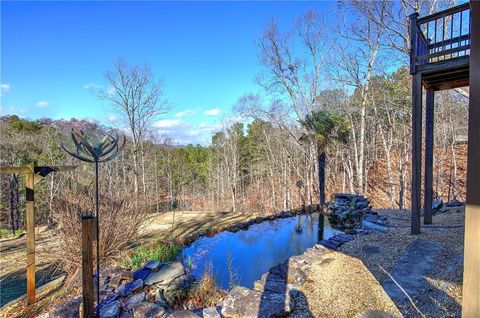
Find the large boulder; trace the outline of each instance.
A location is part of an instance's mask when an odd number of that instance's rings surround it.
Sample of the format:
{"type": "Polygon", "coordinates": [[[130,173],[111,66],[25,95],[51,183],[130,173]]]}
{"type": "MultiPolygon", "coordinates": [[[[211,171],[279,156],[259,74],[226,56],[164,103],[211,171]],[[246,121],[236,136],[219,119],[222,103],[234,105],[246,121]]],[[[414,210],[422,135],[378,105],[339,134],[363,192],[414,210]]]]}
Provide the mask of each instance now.
{"type": "Polygon", "coordinates": [[[222,308],[221,312],[224,317],[237,317],[252,318],[257,317],[261,318],[276,317],[288,314],[293,310],[294,305],[292,299],[287,299],[287,295],[268,292],[261,292],[239,286],[237,286],[225,297],[222,303],[222,308]]]}
{"type": "Polygon", "coordinates": [[[151,272],[144,280],[145,285],[151,285],[155,284],[160,283],[170,282],[179,277],[185,274],[184,266],[178,260],[174,262],[168,263],[161,266],[159,270],[155,272],[151,272]]]}

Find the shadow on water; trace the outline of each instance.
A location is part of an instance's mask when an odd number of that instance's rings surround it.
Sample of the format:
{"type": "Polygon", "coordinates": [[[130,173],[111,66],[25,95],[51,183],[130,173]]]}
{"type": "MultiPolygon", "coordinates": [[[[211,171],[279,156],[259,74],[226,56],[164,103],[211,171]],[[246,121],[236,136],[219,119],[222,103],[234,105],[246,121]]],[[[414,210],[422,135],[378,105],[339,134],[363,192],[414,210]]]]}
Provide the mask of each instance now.
{"type": "Polygon", "coordinates": [[[287,287],[288,271],[288,265],[284,266],[287,270],[285,274],[287,278],[283,278],[276,274],[271,272],[268,273],[265,283],[264,291],[262,293],[257,316],[259,318],[265,318],[280,317],[285,315],[281,311],[284,309],[287,313],[295,309],[295,315],[304,318],[315,317],[310,310],[306,296],[301,291],[297,289],[287,287]]]}
{"type": "MultiPolygon", "coordinates": [[[[260,318],[266,318],[283,316],[283,313],[276,311],[283,308],[288,312],[295,311],[295,316],[306,318],[315,317],[310,310],[307,298],[302,292],[291,285],[289,287],[289,260],[287,260],[270,269],[266,277],[264,288],[262,293],[257,316],[260,318]]],[[[321,214],[318,219],[317,236],[317,242],[324,239],[325,223],[325,218],[321,214]]],[[[313,226],[308,230],[314,230],[313,226]]]]}

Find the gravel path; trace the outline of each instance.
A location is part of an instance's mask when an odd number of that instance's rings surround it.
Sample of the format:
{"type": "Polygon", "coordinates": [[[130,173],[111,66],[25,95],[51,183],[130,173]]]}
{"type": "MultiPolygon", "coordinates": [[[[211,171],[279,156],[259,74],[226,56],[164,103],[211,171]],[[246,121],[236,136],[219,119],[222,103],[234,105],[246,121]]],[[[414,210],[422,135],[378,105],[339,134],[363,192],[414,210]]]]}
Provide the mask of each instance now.
{"type": "Polygon", "coordinates": [[[402,256],[408,253],[417,253],[418,260],[430,257],[428,264],[423,264],[420,272],[413,272],[404,271],[404,282],[410,280],[415,281],[414,291],[402,300],[396,300],[395,304],[405,317],[461,317],[463,263],[464,207],[458,208],[446,208],[433,216],[433,225],[422,226],[422,234],[415,236],[410,235],[410,212],[395,210],[376,210],[381,215],[389,216],[389,231],[385,233],[373,233],[366,235],[356,236],[355,240],[340,247],[339,251],[361,260],[378,282],[382,283],[389,279],[389,275],[395,276],[396,269],[402,262],[402,256]],[[413,245],[423,243],[425,248],[427,244],[429,249],[412,249],[413,245]]]}

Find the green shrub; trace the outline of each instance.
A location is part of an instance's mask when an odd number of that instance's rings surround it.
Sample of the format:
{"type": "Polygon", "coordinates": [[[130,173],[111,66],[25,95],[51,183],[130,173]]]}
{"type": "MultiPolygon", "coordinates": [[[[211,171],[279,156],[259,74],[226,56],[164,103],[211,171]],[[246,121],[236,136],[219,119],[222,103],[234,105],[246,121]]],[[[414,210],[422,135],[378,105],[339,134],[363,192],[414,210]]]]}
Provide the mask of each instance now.
{"type": "Polygon", "coordinates": [[[15,234],[13,235],[10,230],[6,229],[0,229],[0,237],[3,238],[14,238],[18,237],[23,234],[25,233],[25,231],[21,229],[15,231],[15,234]]]}
{"type": "Polygon", "coordinates": [[[145,263],[151,260],[157,261],[164,262],[174,261],[178,255],[181,251],[181,247],[179,245],[172,243],[159,243],[152,247],[142,246],[135,250],[124,263],[123,265],[130,268],[135,269],[140,268],[145,263]]]}

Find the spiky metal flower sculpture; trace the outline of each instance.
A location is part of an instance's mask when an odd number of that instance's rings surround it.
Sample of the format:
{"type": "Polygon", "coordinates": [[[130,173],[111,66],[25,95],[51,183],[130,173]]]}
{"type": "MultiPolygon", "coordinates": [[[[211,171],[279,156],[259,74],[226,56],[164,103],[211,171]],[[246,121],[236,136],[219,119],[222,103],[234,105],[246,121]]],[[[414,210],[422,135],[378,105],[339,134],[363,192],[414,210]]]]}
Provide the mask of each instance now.
{"type": "Polygon", "coordinates": [[[60,145],[62,149],[72,156],[84,162],[95,163],[96,204],[96,215],[97,219],[96,226],[96,256],[96,273],[97,295],[97,317],[99,317],[100,297],[100,284],[99,241],[100,237],[99,232],[99,226],[100,222],[99,217],[99,163],[110,161],[122,151],[126,142],[126,136],[120,137],[116,131],[114,136],[112,133],[107,132],[105,136],[100,140],[94,138],[85,134],[82,130],[76,131],[73,128],[70,135],[75,146],[75,150],[70,150],[63,144],[60,145]]]}

